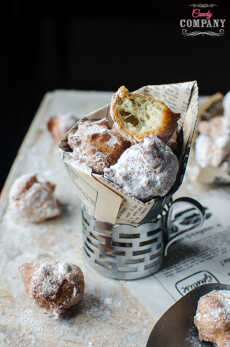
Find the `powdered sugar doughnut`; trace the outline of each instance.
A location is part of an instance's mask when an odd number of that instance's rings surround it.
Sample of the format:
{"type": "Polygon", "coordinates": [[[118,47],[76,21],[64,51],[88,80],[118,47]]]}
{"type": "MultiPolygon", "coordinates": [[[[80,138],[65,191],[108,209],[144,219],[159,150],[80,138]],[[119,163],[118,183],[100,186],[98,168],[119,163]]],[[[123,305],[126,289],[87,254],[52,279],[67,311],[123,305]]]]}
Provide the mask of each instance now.
{"type": "Polygon", "coordinates": [[[71,128],[78,119],[74,114],[68,113],[66,114],[65,114],[54,116],[50,118],[47,124],[47,127],[53,138],[55,142],[59,142],[63,137],[66,132],[67,131],[71,128]]]}
{"type": "Polygon", "coordinates": [[[78,303],[82,299],[84,292],[84,277],[80,268],[74,264],[62,263],[55,261],[51,261],[41,262],[36,261],[23,264],[20,269],[27,293],[34,298],[36,304],[59,316],[67,309],[78,303]]]}
{"type": "Polygon", "coordinates": [[[31,222],[41,222],[47,219],[55,217],[61,214],[61,210],[58,202],[54,196],[55,184],[45,181],[42,177],[35,174],[28,174],[20,177],[16,180],[12,186],[9,196],[9,207],[17,211],[20,216],[31,222]]]}
{"type": "Polygon", "coordinates": [[[199,334],[199,340],[204,341],[215,343],[220,347],[230,347],[230,291],[221,290],[219,291],[213,291],[205,295],[199,299],[197,310],[194,319],[194,323],[198,330],[199,334]]]}
{"type": "Polygon", "coordinates": [[[156,196],[165,196],[171,188],[176,178],[179,166],[177,158],[169,147],[155,135],[151,135],[146,137],[143,142],[132,146],[123,153],[117,163],[109,168],[104,170],[104,175],[105,177],[121,187],[126,193],[130,194],[139,199],[144,201],[156,196]]]}
{"type": "Polygon", "coordinates": [[[109,123],[105,118],[98,121],[90,121],[90,120],[78,122],[78,128],[72,133],[68,134],[68,142],[69,146],[73,149],[73,158],[81,163],[84,163],[93,170],[93,172],[102,174],[104,169],[115,163],[126,148],[127,148],[131,145],[127,140],[123,139],[121,135],[117,133],[114,129],[110,129],[109,123]]]}

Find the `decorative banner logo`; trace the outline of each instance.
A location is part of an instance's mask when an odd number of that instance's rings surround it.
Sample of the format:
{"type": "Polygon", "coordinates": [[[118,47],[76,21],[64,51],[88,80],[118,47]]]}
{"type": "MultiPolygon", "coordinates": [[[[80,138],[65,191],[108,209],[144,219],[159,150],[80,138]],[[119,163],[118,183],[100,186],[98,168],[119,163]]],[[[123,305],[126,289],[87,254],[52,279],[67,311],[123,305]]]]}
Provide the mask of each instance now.
{"type": "Polygon", "coordinates": [[[201,35],[204,36],[213,36],[211,37],[223,36],[225,31],[225,25],[226,19],[222,18],[214,18],[214,11],[207,8],[213,8],[219,5],[214,4],[190,4],[189,6],[193,7],[191,15],[192,18],[186,18],[180,19],[180,27],[182,28],[182,32],[183,36],[188,37],[193,37],[201,35]]]}
{"type": "Polygon", "coordinates": [[[190,292],[192,290],[202,285],[210,283],[219,283],[218,279],[212,274],[208,271],[201,271],[193,274],[179,281],[175,284],[177,291],[183,296],[190,292]]]}

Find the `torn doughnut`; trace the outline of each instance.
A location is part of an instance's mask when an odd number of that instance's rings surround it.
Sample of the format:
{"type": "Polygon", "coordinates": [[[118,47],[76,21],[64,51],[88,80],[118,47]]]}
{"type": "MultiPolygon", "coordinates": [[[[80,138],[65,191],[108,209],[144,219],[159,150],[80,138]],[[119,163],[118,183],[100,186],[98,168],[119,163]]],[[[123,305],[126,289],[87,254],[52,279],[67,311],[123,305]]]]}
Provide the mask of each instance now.
{"type": "Polygon", "coordinates": [[[65,114],[54,116],[50,118],[47,124],[47,127],[51,135],[55,142],[59,142],[63,137],[66,132],[71,128],[78,119],[74,114],[68,113],[66,114],[65,114]]]}
{"type": "Polygon", "coordinates": [[[56,185],[48,181],[47,181],[39,175],[35,174],[28,174],[20,177],[16,180],[12,186],[9,196],[9,206],[14,210],[16,210],[19,215],[26,220],[33,223],[38,223],[50,218],[52,218],[61,215],[61,209],[59,204],[57,200],[54,195],[55,186],[56,185]]]}
{"type": "Polygon", "coordinates": [[[179,166],[177,157],[172,151],[170,147],[168,146],[155,135],[151,135],[145,138],[143,142],[132,146],[123,153],[116,164],[104,170],[104,177],[121,187],[123,191],[143,201],[145,201],[157,196],[165,196],[172,187],[176,179],[179,166]]]}
{"type": "Polygon", "coordinates": [[[21,273],[27,294],[31,296],[37,305],[44,308],[54,314],[58,316],[62,315],[69,308],[79,303],[83,296],[84,292],[84,277],[80,268],[74,264],[62,263],[55,261],[47,261],[43,262],[36,261],[23,264],[20,268],[21,273]]]}
{"type": "Polygon", "coordinates": [[[112,98],[111,109],[110,111],[112,119],[122,135],[126,136],[131,142],[141,142],[147,135],[153,134],[159,137],[163,141],[167,143],[171,136],[177,128],[177,121],[179,118],[179,114],[175,114],[168,108],[166,104],[161,101],[153,99],[149,96],[133,93],[129,93],[128,89],[124,86],[121,86],[112,98]]]}
{"type": "Polygon", "coordinates": [[[213,291],[205,295],[199,299],[196,314],[194,318],[194,323],[198,330],[199,334],[199,339],[202,341],[216,343],[218,347],[230,347],[230,291],[222,290],[218,291],[213,291]]]}
{"type": "Polygon", "coordinates": [[[105,118],[98,121],[92,121],[88,120],[84,121],[79,121],[77,129],[73,132],[68,135],[68,143],[73,151],[73,159],[85,164],[95,173],[102,174],[105,168],[115,164],[123,152],[130,146],[130,142],[125,139],[113,128],[111,129],[109,122],[105,118]]]}

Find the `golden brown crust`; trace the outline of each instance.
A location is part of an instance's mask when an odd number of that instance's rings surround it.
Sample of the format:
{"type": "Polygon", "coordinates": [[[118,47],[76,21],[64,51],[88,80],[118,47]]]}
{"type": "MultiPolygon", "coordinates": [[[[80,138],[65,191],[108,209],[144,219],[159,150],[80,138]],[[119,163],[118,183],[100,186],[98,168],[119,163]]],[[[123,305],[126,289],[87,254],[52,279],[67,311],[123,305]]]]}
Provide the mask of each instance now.
{"type": "Polygon", "coordinates": [[[61,129],[60,128],[58,123],[58,119],[55,115],[54,117],[50,118],[47,124],[47,127],[50,133],[55,141],[56,142],[58,142],[62,137],[61,129]]]}
{"type": "MultiPolygon", "coordinates": [[[[118,89],[117,93],[114,94],[112,98],[111,109],[111,115],[113,120],[120,132],[133,142],[139,142],[143,140],[147,136],[151,134],[157,135],[161,140],[167,143],[173,133],[177,127],[177,121],[179,118],[179,114],[174,113],[168,108],[166,104],[161,101],[153,99],[149,96],[133,93],[129,93],[128,89],[124,85],[118,89]],[[150,102],[153,105],[160,106],[161,104],[163,110],[162,112],[163,116],[160,124],[150,130],[146,130],[143,134],[139,135],[134,131],[127,130],[124,124],[118,111],[118,107],[126,97],[132,102],[135,102],[138,98],[141,100],[150,102]]],[[[133,118],[133,125],[136,126],[135,121],[133,118]]]]}
{"type": "Polygon", "coordinates": [[[130,147],[130,143],[119,134],[115,128],[110,129],[109,122],[105,119],[97,121],[92,121],[88,120],[84,121],[79,121],[77,130],[73,133],[69,134],[68,141],[69,145],[73,150],[73,157],[78,160],[82,163],[84,163],[93,170],[93,172],[101,174],[103,173],[105,167],[109,167],[115,163],[119,158],[126,148],[130,147]]]}

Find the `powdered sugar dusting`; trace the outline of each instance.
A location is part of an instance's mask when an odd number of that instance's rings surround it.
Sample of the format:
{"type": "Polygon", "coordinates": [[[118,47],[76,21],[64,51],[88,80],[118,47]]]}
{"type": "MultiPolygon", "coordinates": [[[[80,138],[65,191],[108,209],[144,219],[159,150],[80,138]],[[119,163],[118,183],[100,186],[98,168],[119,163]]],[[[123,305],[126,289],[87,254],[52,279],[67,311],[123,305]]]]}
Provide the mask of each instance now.
{"type": "Polygon", "coordinates": [[[114,147],[116,145],[121,145],[121,143],[118,138],[117,136],[113,135],[106,141],[106,144],[111,147],[114,147]]]}
{"type": "Polygon", "coordinates": [[[164,196],[170,189],[175,181],[179,166],[177,158],[169,147],[154,135],[152,135],[144,139],[144,142],[130,147],[123,153],[117,163],[109,168],[104,170],[104,177],[117,184],[127,193],[132,195],[137,198],[143,200],[149,199],[155,196],[164,196]]]}
{"type": "MultiPolygon", "coordinates": [[[[196,318],[199,322],[202,319],[215,320],[219,320],[223,318],[223,316],[226,321],[226,319],[230,321],[230,291],[224,290],[215,290],[202,297],[200,300],[200,304],[201,306],[203,301],[208,307],[209,303],[215,302],[214,306],[213,303],[210,308],[211,309],[204,313],[203,314],[202,310],[198,310],[196,314],[196,318]]],[[[199,303],[198,306],[199,308],[199,303]]]]}
{"type": "Polygon", "coordinates": [[[24,218],[32,222],[40,222],[52,217],[59,216],[61,212],[60,208],[54,194],[55,185],[54,185],[47,181],[39,175],[35,174],[27,174],[18,178],[14,183],[11,189],[9,196],[10,204],[10,208],[14,209],[24,218]]]}
{"type": "Polygon", "coordinates": [[[72,127],[77,120],[78,120],[77,116],[71,113],[67,113],[65,114],[64,114],[57,116],[59,121],[59,124],[63,134],[72,127]]]}
{"type": "Polygon", "coordinates": [[[220,346],[225,346],[221,344],[224,341],[223,338],[230,335],[229,333],[230,325],[230,291],[224,290],[215,290],[200,298],[199,300],[196,314],[194,318],[194,323],[198,330],[200,340],[205,341],[216,343],[220,346]]]}
{"type": "MultiPolygon", "coordinates": [[[[42,262],[36,271],[32,274],[31,287],[31,294],[35,300],[40,306],[45,307],[58,315],[63,313],[66,309],[72,306],[77,304],[82,298],[84,290],[84,280],[83,275],[79,267],[72,264],[51,261],[47,262],[42,262]]],[[[26,278],[25,274],[24,272],[24,278],[26,278]]]]}
{"type": "Polygon", "coordinates": [[[84,163],[95,172],[102,174],[104,169],[115,163],[120,156],[123,151],[129,146],[129,143],[125,140],[118,134],[115,134],[114,129],[111,129],[108,121],[105,118],[98,121],[79,121],[77,129],[68,135],[68,145],[72,148],[73,152],[72,156],[75,161],[82,163],[84,163]]]}

